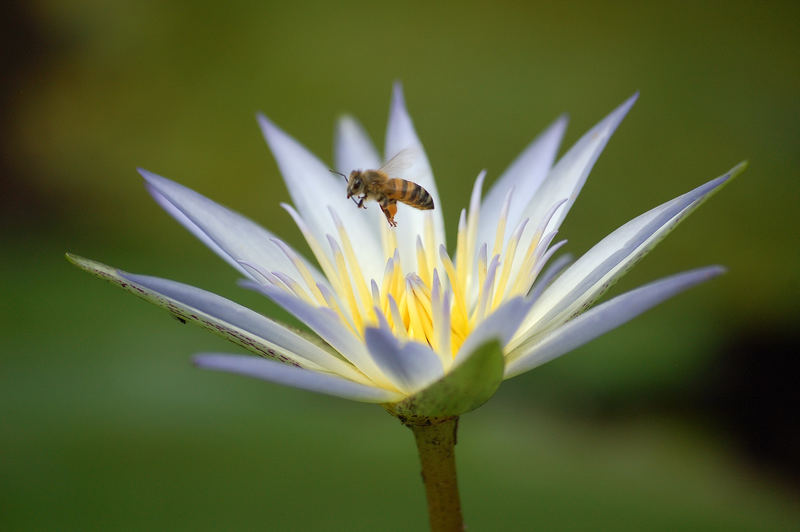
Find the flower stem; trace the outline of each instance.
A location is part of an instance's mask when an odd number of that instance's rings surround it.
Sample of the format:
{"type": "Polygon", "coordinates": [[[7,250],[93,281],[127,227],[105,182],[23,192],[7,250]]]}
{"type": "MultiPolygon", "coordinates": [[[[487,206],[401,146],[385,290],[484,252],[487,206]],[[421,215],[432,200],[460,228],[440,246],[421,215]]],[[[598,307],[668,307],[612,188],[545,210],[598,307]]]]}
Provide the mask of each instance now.
{"type": "Polygon", "coordinates": [[[433,423],[416,425],[408,424],[415,437],[421,464],[423,481],[425,485],[429,514],[430,529],[434,532],[462,532],[464,527],[458,491],[455,463],[455,449],[458,417],[441,420],[429,420],[433,423]]]}

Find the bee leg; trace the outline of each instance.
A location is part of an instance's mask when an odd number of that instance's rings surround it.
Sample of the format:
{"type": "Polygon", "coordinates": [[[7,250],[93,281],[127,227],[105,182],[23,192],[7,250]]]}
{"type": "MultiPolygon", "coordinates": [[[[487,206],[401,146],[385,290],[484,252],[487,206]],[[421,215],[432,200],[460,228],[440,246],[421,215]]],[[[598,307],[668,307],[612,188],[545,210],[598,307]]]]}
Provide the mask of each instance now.
{"type": "Polygon", "coordinates": [[[366,209],[366,207],[364,204],[365,199],[367,198],[366,194],[362,196],[361,196],[357,205],[360,208],[366,209]]]}
{"type": "Polygon", "coordinates": [[[383,212],[386,217],[388,222],[391,227],[396,227],[397,223],[395,222],[394,217],[397,211],[397,207],[396,202],[392,201],[393,202],[382,202],[380,205],[383,212]]]}

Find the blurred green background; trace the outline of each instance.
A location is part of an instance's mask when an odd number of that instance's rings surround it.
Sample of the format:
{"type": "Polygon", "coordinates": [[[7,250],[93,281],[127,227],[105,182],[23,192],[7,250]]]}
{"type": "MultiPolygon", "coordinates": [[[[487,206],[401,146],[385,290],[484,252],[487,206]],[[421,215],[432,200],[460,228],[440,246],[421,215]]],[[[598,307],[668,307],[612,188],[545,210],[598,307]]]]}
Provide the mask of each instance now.
{"type": "Polygon", "coordinates": [[[426,514],[412,435],[380,409],[190,367],[193,352],[237,349],[71,267],[62,258],[67,250],[132,271],[167,277],[210,289],[271,315],[287,318],[268,302],[235,286],[236,274],[152,203],[134,169],[139,165],[183,183],[257,220],[303,250],[300,234],[277,203],[289,197],[253,118],[259,109],[328,162],[336,116],[352,111],[382,146],[391,82],[402,80],[409,108],[436,174],[450,236],[480,168],[493,180],[535,135],[563,111],[572,116],[564,148],[637,89],[642,96],[601,157],[561,232],[576,255],[633,216],[724,172],[744,158],[750,169],[683,224],[615,288],[616,293],[673,272],[713,263],[728,265],[729,274],[677,298],[577,351],[506,384],[486,406],[463,417],[457,451],[465,516],[470,530],[790,530],[800,524],[800,436],[797,382],[798,227],[800,112],[800,9],[796,2],[622,3],[434,3],[37,1],[8,4],[2,23],[3,84],[0,89],[2,349],[0,364],[0,529],[12,530],[424,530],[426,514]]]}

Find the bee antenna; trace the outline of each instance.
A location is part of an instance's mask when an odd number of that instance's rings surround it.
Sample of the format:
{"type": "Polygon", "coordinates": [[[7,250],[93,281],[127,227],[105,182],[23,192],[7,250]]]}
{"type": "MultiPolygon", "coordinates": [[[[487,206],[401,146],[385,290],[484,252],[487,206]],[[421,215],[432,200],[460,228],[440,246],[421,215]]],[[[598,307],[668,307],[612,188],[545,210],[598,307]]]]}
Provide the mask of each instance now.
{"type": "Polygon", "coordinates": [[[347,176],[344,174],[339,172],[332,169],[329,169],[330,172],[334,174],[339,175],[345,179],[347,182],[347,176]]]}
{"type": "MultiPolygon", "coordinates": [[[[346,175],[332,169],[329,169],[330,172],[334,174],[339,175],[345,179],[345,181],[349,181],[346,175]]],[[[359,203],[356,199],[351,197],[351,198],[354,203],[354,204],[359,205],[359,203]]]]}

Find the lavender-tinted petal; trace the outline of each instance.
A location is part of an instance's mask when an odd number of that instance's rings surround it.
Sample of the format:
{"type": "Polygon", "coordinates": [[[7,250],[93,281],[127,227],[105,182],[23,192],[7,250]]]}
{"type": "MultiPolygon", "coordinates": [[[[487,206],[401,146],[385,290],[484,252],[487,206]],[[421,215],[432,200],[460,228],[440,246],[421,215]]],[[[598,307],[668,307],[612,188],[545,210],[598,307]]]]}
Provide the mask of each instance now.
{"type": "Polygon", "coordinates": [[[256,378],[289,386],[357,401],[372,403],[390,403],[402,398],[401,394],[380,388],[370,386],[351,381],[335,375],[317,372],[294,367],[250,356],[219,354],[210,353],[195,355],[194,361],[197,366],[202,368],[229,372],[256,378]]]}
{"type": "Polygon", "coordinates": [[[313,369],[325,369],[358,378],[359,374],[352,366],[287,328],[249,309],[215,294],[184,284],[164,279],[127,273],[88,259],[68,254],[67,258],[75,265],[169,311],[183,322],[192,322],[257,354],[283,362],[313,369]]]}
{"type": "MultiPolygon", "coordinates": [[[[256,264],[267,270],[293,271],[294,267],[291,263],[274,243],[275,235],[243,216],[227,208],[184,186],[141,168],[139,172],[146,181],[147,188],[158,204],[196,236],[230,264],[245,275],[250,276],[249,272],[241,266],[241,261],[256,264]]],[[[307,266],[317,281],[327,282],[319,271],[306,261],[307,266]]]]}
{"type": "Polygon", "coordinates": [[[445,243],[445,237],[442,204],[436,185],[431,168],[406,107],[401,85],[397,82],[394,86],[386,135],[385,158],[390,158],[402,150],[412,148],[419,154],[416,163],[401,175],[391,177],[398,177],[409,180],[422,186],[431,196],[434,202],[434,211],[421,211],[401,204],[398,209],[397,218],[398,225],[395,229],[402,263],[404,271],[414,271],[416,267],[416,236],[424,234],[425,216],[432,216],[434,228],[434,249],[445,243]]]}
{"type": "Polygon", "coordinates": [[[381,159],[371,140],[362,126],[356,119],[350,116],[344,116],[339,119],[336,130],[334,145],[334,159],[337,170],[347,175],[354,169],[378,169],[381,165],[381,159]]]}
{"type": "Polygon", "coordinates": [[[523,325],[524,330],[533,333],[551,325],[554,320],[565,320],[595,300],[636,262],[648,252],[690,213],[728,181],[743,169],[743,165],[739,165],[727,173],[687,193],[661,205],[641,215],[620,227],[602,240],[580,258],[563,273],[543,292],[523,325]]]}
{"type": "Polygon", "coordinates": [[[436,354],[427,346],[414,341],[407,342],[402,347],[395,336],[386,327],[366,327],[365,332],[365,341],[373,359],[390,381],[403,391],[413,393],[443,375],[442,365],[436,354]]]}
{"type": "MultiPolygon", "coordinates": [[[[342,221],[351,242],[360,244],[360,252],[356,257],[363,272],[366,277],[379,279],[384,265],[381,244],[378,234],[368,222],[369,218],[346,197],[346,184],[341,177],[331,174],[330,169],[297,141],[278,127],[263,115],[258,115],[258,120],[265,138],[275,158],[296,209],[318,242],[323,244],[326,240],[325,235],[330,232],[332,224],[329,209],[333,209],[342,221]]],[[[334,236],[341,246],[338,235],[334,236]]]]}
{"type": "Polygon", "coordinates": [[[621,325],[663,301],[695,285],[708,280],[724,272],[720,266],[712,266],[682,273],[653,282],[616,297],[582,314],[556,329],[515,349],[508,355],[509,361],[506,368],[505,377],[509,378],[520,374],[564,354],[621,325]]]}
{"type": "Polygon", "coordinates": [[[270,286],[257,284],[250,282],[245,285],[266,295],[305,324],[339,352],[346,359],[374,381],[383,384],[385,378],[370,356],[365,346],[347,327],[339,318],[335,311],[327,307],[316,307],[281,289],[270,286]]]}
{"type": "Polygon", "coordinates": [[[489,249],[493,247],[498,218],[507,191],[513,188],[514,192],[508,215],[507,227],[515,227],[520,220],[522,213],[551,169],[568,121],[566,116],[562,116],[552,124],[535,139],[525,149],[503,173],[488,192],[480,207],[481,220],[478,229],[477,243],[488,243],[489,249]]]}
{"type": "Polygon", "coordinates": [[[533,197],[520,216],[522,218],[529,218],[533,221],[524,232],[519,245],[521,249],[526,249],[535,236],[534,228],[552,206],[563,198],[567,198],[567,202],[559,207],[542,233],[546,234],[558,230],[560,226],[578,195],[591,169],[612,135],[638,97],[638,94],[634,94],[584,135],[556,164],[539,187],[533,197]]]}

